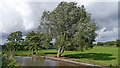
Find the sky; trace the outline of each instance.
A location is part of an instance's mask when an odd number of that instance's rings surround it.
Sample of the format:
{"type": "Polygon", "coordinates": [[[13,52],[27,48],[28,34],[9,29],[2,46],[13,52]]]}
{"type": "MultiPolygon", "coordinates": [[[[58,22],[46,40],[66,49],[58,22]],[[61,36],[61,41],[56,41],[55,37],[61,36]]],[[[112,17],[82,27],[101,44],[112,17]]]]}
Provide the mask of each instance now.
{"type": "MultiPolygon", "coordinates": [[[[0,5],[0,44],[4,44],[6,41],[6,39],[11,32],[14,32],[19,30],[23,32],[23,36],[25,36],[28,32],[33,31],[31,30],[37,31],[37,27],[38,27],[40,23],[40,19],[42,15],[43,11],[47,10],[48,11],[52,11],[55,7],[56,9],[57,5],[62,1],[60,0],[51,0],[53,1],[47,0],[43,0],[45,1],[39,0],[25,0],[27,1],[19,0],[1,0],[0,5]]],[[[96,42],[114,41],[117,39],[118,39],[118,1],[116,0],[105,0],[107,1],[99,0],[88,0],[90,1],[83,0],[85,1],[79,0],[67,0],[68,2],[70,1],[74,1],[78,3],[78,6],[84,5],[86,9],[87,12],[92,14],[91,15],[92,19],[94,19],[96,23],[99,27],[100,28],[96,30],[96,32],[98,35],[95,40],[96,40],[96,42]]]]}

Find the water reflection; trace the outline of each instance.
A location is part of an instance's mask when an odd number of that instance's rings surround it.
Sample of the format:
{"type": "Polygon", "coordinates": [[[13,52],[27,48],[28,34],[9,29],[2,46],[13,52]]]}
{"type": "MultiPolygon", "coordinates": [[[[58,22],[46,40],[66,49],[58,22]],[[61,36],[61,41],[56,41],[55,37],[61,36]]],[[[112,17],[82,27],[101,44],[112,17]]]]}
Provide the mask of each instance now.
{"type": "Polygon", "coordinates": [[[60,61],[50,60],[52,59],[47,59],[36,57],[27,57],[15,56],[16,62],[22,66],[79,66],[76,64],[68,63],[60,61]]]}

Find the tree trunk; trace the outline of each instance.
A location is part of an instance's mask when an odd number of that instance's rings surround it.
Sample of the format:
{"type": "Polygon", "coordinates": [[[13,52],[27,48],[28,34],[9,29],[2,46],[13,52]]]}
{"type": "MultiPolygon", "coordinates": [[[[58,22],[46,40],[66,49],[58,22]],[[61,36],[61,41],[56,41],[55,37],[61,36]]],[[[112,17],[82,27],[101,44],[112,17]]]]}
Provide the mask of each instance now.
{"type": "Polygon", "coordinates": [[[61,55],[64,51],[64,47],[63,45],[62,50],[60,54],[61,55]]]}
{"type": "Polygon", "coordinates": [[[15,48],[13,54],[14,52],[13,56],[15,53],[15,48]]]}
{"type": "Polygon", "coordinates": [[[33,48],[32,50],[32,56],[33,54],[33,48]]]}
{"type": "Polygon", "coordinates": [[[61,47],[59,47],[57,55],[58,59],[64,51],[64,45],[61,49],[61,47]]]}
{"type": "Polygon", "coordinates": [[[36,48],[36,54],[38,54],[38,50],[36,48]]]}
{"type": "Polygon", "coordinates": [[[30,55],[31,53],[30,48],[29,50],[30,55]]]}
{"type": "Polygon", "coordinates": [[[57,57],[60,57],[61,47],[59,47],[57,55],[57,57]]]}

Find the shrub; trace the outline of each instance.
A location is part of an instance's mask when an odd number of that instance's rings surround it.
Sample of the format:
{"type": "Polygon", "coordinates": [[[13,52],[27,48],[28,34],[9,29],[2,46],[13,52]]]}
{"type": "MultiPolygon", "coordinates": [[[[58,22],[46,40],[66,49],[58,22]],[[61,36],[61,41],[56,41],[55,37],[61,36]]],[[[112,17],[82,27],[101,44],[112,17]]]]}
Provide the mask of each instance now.
{"type": "Polygon", "coordinates": [[[11,56],[9,56],[5,54],[2,56],[2,68],[6,68],[8,67],[15,68],[13,67],[17,66],[15,59],[11,56]]]}
{"type": "Polygon", "coordinates": [[[27,53],[16,53],[15,56],[31,56],[31,54],[27,53]]]}
{"type": "Polygon", "coordinates": [[[45,53],[39,53],[37,54],[35,55],[37,56],[46,56],[45,53]]]}

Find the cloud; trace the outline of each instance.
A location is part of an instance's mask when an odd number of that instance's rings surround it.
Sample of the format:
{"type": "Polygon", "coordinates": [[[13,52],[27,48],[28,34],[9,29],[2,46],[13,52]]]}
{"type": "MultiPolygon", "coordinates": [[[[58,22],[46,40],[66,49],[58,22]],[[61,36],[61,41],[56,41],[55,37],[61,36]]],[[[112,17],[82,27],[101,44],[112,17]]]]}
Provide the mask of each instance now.
{"type": "Polygon", "coordinates": [[[101,30],[97,31],[98,35],[96,39],[98,41],[113,41],[117,39],[118,37],[118,28],[114,28],[113,30],[106,30],[106,28],[102,28],[101,30]]]}
{"type": "Polygon", "coordinates": [[[98,34],[98,35],[96,39],[97,42],[102,41],[115,41],[118,37],[118,3],[116,2],[95,2],[89,5],[85,5],[86,9],[86,11],[92,14],[91,16],[95,21],[99,27],[100,28],[96,31],[98,34]]]}
{"type": "Polygon", "coordinates": [[[36,3],[38,2],[27,2],[17,1],[11,0],[13,1],[5,1],[7,0],[0,2],[1,5],[2,3],[2,7],[0,4],[0,9],[2,9],[2,11],[0,11],[0,15],[3,17],[0,17],[0,34],[2,35],[2,39],[1,37],[0,40],[4,41],[3,42],[3,44],[10,33],[11,33],[19,30],[23,32],[23,35],[27,35],[25,34],[27,33],[33,30],[33,31],[37,31],[37,29],[40,23],[40,19],[44,10],[46,9],[47,10],[52,10],[56,7],[58,3],[56,3],[54,2],[49,4],[48,2],[40,3],[42,2],[36,3]]]}
{"type": "Polygon", "coordinates": [[[23,3],[25,2],[22,3],[16,7],[16,10],[22,15],[23,19],[23,24],[25,28],[25,30],[28,30],[33,28],[34,27],[34,23],[32,19],[31,21],[32,11],[33,10],[31,10],[29,5],[27,4],[29,3],[23,3]]]}
{"type": "MultiPolygon", "coordinates": [[[[24,29],[23,23],[22,20],[23,19],[21,15],[20,15],[18,11],[17,13],[15,6],[16,8],[16,2],[13,3],[12,1],[4,1],[0,2],[1,5],[2,3],[2,9],[1,7],[2,11],[0,11],[0,16],[2,13],[2,17],[0,19],[1,22],[0,23],[3,23],[1,24],[2,26],[2,31],[5,32],[9,33],[16,30],[24,29]],[[16,29],[16,27],[17,27],[17,28],[16,29]]],[[[1,32],[1,31],[0,30],[0,32],[1,32]]]]}
{"type": "MultiPolygon", "coordinates": [[[[27,35],[25,34],[27,33],[33,30],[33,31],[37,31],[37,27],[39,26],[40,20],[41,17],[44,10],[51,11],[61,2],[57,0],[57,1],[53,2],[55,1],[52,2],[48,0],[40,1],[35,1],[29,0],[25,2],[22,0],[2,0],[0,3],[0,10],[3,10],[1,11],[0,12],[0,34],[2,34],[3,44],[5,41],[5,40],[10,33],[19,30],[23,32],[23,36],[27,35]]],[[[96,31],[99,35],[97,36],[96,41],[102,41],[111,40],[115,40],[117,37],[117,28],[118,22],[117,15],[117,2],[96,2],[90,1],[92,2],[81,1],[76,0],[75,2],[79,2],[78,3],[79,6],[83,4],[85,5],[86,11],[92,14],[92,18],[94,18],[97,24],[100,28],[96,31]]],[[[93,0],[95,1],[97,0],[93,0]]]]}

